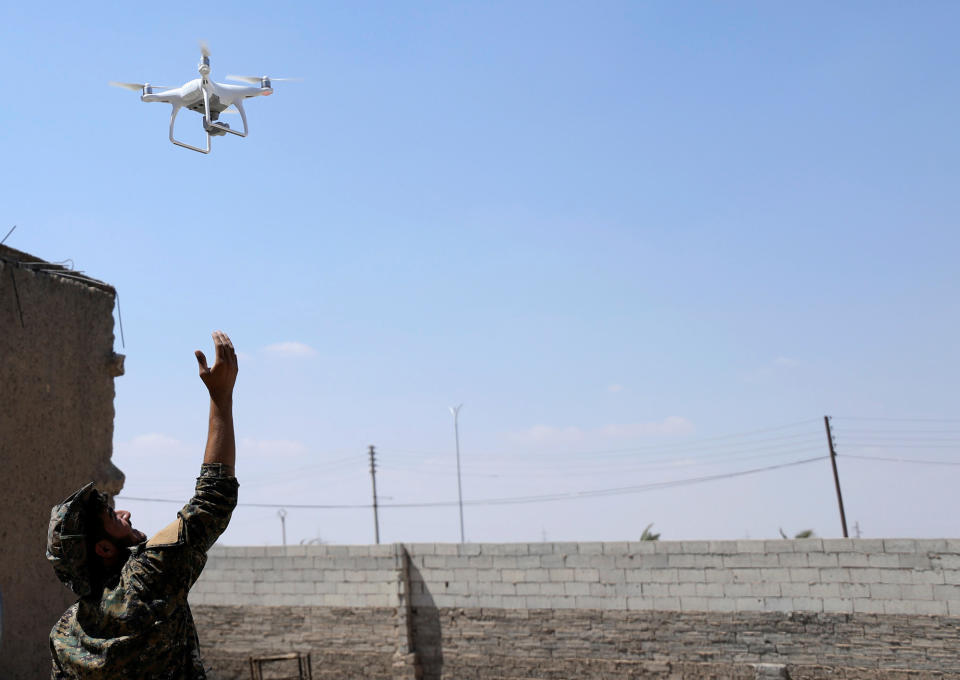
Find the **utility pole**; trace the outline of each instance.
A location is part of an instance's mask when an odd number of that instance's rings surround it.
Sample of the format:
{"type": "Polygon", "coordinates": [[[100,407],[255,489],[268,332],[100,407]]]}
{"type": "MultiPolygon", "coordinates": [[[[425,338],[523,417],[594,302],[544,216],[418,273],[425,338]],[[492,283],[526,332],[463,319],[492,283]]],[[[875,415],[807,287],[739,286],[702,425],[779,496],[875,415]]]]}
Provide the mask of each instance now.
{"type": "Polygon", "coordinates": [[[375,470],[376,470],[375,459],[375,446],[369,445],[370,471],[372,480],[373,508],[375,531],[375,540],[376,544],[380,544],[378,517],[378,507],[375,470]]]}
{"type": "Polygon", "coordinates": [[[836,452],[834,446],[831,430],[829,416],[824,416],[824,420],[829,449],[834,479],[844,538],[848,538],[848,533],[843,502],[836,460],[836,452]]]}
{"type": "Polygon", "coordinates": [[[456,453],[459,508],[460,530],[460,542],[464,544],[464,531],[463,509],[461,475],[458,424],[458,415],[463,403],[455,407],[448,407],[454,418],[456,453]]]}
{"type": "Polygon", "coordinates": [[[286,547],[286,542],[285,519],[287,513],[285,509],[281,508],[277,513],[281,521],[282,529],[282,545],[286,547]]]}

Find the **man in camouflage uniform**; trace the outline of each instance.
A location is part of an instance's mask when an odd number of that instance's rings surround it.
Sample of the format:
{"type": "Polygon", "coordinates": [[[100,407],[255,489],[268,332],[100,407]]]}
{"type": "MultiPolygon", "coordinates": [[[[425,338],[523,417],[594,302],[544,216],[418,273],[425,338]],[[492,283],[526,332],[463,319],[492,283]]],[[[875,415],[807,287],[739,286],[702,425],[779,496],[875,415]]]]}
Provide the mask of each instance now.
{"type": "Polygon", "coordinates": [[[235,445],[232,412],[232,395],[238,369],[236,353],[228,337],[220,331],[212,333],[217,350],[214,366],[210,369],[201,350],[196,352],[201,378],[210,394],[209,429],[204,459],[193,498],[181,509],[176,520],[149,540],[131,525],[129,512],[113,510],[91,482],[52,510],[48,534],[47,556],[61,580],[81,598],[64,613],[51,632],[52,680],[193,680],[206,678],[199,654],[197,633],[186,597],[199,576],[206,562],[206,553],[227,526],[237,499],[238,484],[234,475],[235,445]]]}

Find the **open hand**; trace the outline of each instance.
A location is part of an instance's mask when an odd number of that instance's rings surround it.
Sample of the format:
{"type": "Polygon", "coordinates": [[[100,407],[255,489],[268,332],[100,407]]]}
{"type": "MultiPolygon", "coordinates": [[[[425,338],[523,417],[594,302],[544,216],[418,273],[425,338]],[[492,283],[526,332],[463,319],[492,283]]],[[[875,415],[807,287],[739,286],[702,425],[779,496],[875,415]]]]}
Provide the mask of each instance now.
{"type": "Polygon", "coordinates": [[[231,400],[234,386],[238,372],[238,362],[235,350],[228,336],[220,331],[214,331],[212,335],[215,346],[215,362],[212,368],[208,367],[205,355],[201,350],[196,350],[195,355],[199,365],[199,376],[206,386],[212,400],[219,403],[231,400]]]}

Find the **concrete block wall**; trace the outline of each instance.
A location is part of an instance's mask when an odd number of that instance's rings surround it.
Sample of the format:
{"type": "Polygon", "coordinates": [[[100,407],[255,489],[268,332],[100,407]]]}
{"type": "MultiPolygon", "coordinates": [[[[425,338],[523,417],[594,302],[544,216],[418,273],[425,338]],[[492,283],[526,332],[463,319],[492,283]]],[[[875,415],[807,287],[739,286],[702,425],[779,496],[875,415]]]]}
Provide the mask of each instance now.
{"type": "Polygon", "coordinates": [[[960,540],[809,540],[767,541],[480,544],[416,544],[384,546],[301,546],[286,548],[215,548],[191,598],[205,656],[224,679],[242,677],[247,654],[311,650],[315,677],[420,678],[669,678],[752,677],[960,679],[960,540]]]}
{"type": "Polygon", "coordinates": [[[410,604],[417,606],[517,609],[573,609],[734,612],[804,612],[960,616],[960,540],[866,539],[806,539],[802,540],[585,543],[444,544],[214,548],[205,571],[191,593],[191,603],[214,605],[396,607],[403,593],[397,577],[405,550],[409,557],[410,604]]]}
{"type": "Polygon", "coordinates": [[[397,607],[399,602],[398,572],[403,568],[403,554],[400,545],[326,546],[313,546],[214,548],[209,555],[208,562],[200,579],[190,593],[191,605],[290,606],[341,607],[397,607]]]}

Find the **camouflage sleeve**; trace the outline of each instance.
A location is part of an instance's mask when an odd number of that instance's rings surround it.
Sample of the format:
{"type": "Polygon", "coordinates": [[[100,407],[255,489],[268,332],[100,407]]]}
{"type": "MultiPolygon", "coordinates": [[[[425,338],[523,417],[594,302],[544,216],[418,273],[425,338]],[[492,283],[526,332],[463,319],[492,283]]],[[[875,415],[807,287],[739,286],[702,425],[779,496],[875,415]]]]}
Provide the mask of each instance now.
{"type": "Polygon", "coordinates": [[[237,494],[238,484],[231,466],[218,463],[202,464],[201,473],[198,478],[194,495],[178,514],[181,521],[180,536],[191,550],[200,551],[205,554],[227,527],[233,510],[237,503],[237,494]]]}
{"type": "Polygon", "coordinates": [[[236,506],[238,485],[231,466],[217,464],[203,464],[196,486],[195,494],[178,514],[178,519],[144,544],[127,563],[123,571],[127,586],[141,592],[144,598],[164,597],[188,590],[199,577],[206,562],[206,553],[227,527],[233,510],[236,506]]]}

